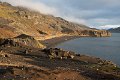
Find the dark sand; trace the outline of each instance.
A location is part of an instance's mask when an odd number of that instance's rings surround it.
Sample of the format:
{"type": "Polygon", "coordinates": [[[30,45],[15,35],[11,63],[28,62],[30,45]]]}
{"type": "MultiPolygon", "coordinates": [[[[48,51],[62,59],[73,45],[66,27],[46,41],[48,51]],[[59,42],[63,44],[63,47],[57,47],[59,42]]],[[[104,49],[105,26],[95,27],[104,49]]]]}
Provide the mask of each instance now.
{"type": "Polygon", "coordinates": [[[43,41],[39,41],[43,44],[48,48],[54,47],[58,44],[63,43],[61,42],[66,42],[66,41],[78,38],[80,38],[80,36],[65,36],[61,37],[58,37],[50,39],[48,39],[43,41]]]}

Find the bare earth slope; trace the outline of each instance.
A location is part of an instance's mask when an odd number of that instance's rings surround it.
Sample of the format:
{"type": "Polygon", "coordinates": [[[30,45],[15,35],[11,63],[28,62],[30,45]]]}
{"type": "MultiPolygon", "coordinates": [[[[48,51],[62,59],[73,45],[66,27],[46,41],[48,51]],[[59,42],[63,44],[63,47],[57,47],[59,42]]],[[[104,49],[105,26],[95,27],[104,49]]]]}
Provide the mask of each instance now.
{"type": "Polygon", "coordinates": [[[69,35],[73,35],[88,36],[110,36],[110,33],[106,31],[98,30],[94,29],[90,29],[90,28],[86,26],[81,24],[77,24],[70,22],[67,21],[59,17],[54,17],[50,15],[46,15],[33,11],[20,7],[15,7],[7,3],[0,3],[0,32],[3,31],[1,32],[5,31],[7,33],[0,33],[1,34],[0,37],[15,37],[17,34],[17,36],[21,34],[26,34],[32,36],[33,36],[37,39],[42,39],[39,37],[46,36],[57,36],[69,34],[69,35]]]}

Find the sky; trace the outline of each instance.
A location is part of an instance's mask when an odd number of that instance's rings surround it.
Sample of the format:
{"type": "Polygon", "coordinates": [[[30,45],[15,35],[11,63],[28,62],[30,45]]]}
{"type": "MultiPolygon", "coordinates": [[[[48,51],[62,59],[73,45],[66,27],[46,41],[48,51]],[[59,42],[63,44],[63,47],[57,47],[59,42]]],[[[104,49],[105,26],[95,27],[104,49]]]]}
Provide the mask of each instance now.
{"type": "Polygon", "coordinates": [[[81,24],[84,24],[90,27],[95,28],[102,29],[115,28],[120,26],[120,0],[0,0],[1,1],[7,2],[15,6],[21,6],[29,8],[36,11],[39,11],[40,13],[52,15],[57,17],[61,17],[69,21],[81,24]]]}

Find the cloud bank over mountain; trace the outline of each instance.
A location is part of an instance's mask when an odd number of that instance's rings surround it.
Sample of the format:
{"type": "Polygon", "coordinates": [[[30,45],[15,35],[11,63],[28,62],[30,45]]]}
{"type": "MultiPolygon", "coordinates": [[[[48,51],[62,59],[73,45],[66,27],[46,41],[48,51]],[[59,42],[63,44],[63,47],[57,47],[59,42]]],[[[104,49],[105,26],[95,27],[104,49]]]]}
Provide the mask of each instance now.
{"type": "Polygon", "coordinates": [[[114,26],[119,27],[115,25],[120,25],[120,17],[119,13],[120,15],[120,9],[119,11],[120,5],[120,1],[118,0],[89,0],[91,1],[85,0],[0,0],[2,1],[11,3],[12,5],[19,6],[23,6],[40,12],[46,14],[54,15],[55,16],[59,16],[67,20],[82,24],[85,24],[91,27],[102,28],[106,28],[111,27],[110,28],[114,26]],[[106,26],[107,24],[107,27],[106,26]]]}

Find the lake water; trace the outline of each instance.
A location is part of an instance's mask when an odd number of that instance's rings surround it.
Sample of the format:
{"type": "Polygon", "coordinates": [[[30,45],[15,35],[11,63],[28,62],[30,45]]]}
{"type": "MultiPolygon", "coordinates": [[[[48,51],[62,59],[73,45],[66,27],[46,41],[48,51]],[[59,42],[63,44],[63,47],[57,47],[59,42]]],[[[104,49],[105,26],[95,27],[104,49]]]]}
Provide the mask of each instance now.
{"type": "Polygon", "coordinates": [[[90,37],[85,37],[81,38],[83,37],[77,39],[68,41],[60,44],[55,47],[66,49],[65,50],[75,51],[74,52],[87,55],[97,57],[104,59],[113,61],[115,63],[120,66],[120,33],[114,33],[113,32],[112,37],[104,37],[100,38],[90,37]]]}

